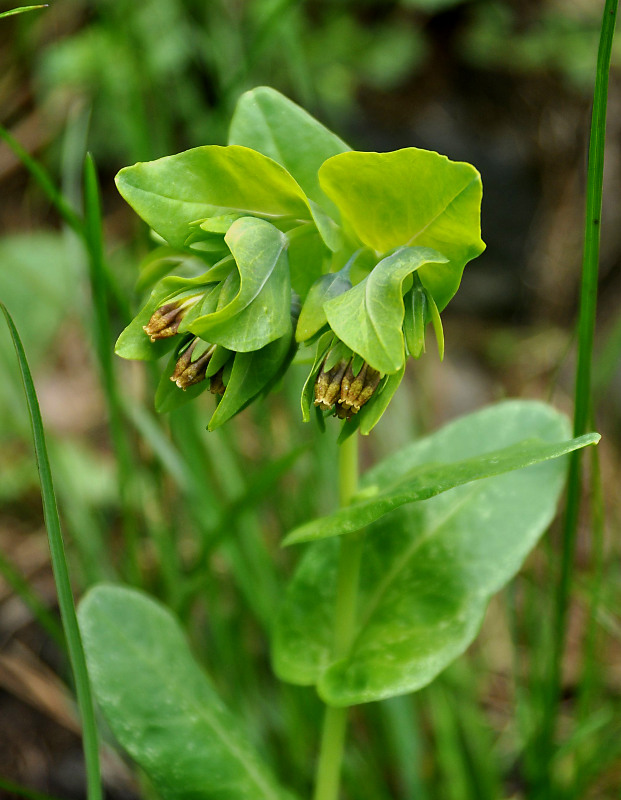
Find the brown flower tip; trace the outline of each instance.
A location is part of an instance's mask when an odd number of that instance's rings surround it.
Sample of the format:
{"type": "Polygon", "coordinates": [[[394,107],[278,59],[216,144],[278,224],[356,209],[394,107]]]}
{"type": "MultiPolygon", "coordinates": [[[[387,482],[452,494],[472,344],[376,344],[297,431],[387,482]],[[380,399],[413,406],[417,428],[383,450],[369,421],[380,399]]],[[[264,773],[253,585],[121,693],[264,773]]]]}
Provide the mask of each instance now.
{"type": "Polygon", "coordinates": [[[328,371],[322,369],[317,377],[315,384],[315,397],[314,404],[322,410],[333,410],[340,419],[351,419],[374,394],[382,377],[379,371],[371,368],[365,361],[357,374],[353,373],[352,360],[342,360],[328,371]]]}
{"type": "Polygon", "coordinates": [[[188,347],[184,350],[176,363],[173,373],[170,377],[171,381],[175,382],[178,387],[184,390],[191,386],[201,382],[206,378],[205,374],[210,360],[215,350],[215,345],[211,345],[204,353],[193,361],[193,354],[199,340],[196,336],[188,347]]]}
{"type": "Polygon", "coordinates": [[[168,303],[157,309],[151,317],[148,323],[143,329],[153,342],[159,339],[167,338],[177,334],[180,323],[189,309],[196,304],[200,296],[198,295],[183,300],[179,300],[168,303]]]}
{"type": "Polygon", "coordinates": [[[224,367],[223,367],[211,377],[210,382],[210,392],[213,394],[224,395],[226,387],[223,381],[223,377],[224,367]]]}

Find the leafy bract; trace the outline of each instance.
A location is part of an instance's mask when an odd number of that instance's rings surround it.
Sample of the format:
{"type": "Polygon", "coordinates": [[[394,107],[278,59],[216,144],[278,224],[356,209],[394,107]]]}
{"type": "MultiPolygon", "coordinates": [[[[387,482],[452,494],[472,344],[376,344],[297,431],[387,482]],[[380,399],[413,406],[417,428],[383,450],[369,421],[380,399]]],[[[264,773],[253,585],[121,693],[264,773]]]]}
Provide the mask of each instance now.
{"type": "Polygon", "coordinates": [[[402,328],[404,316],[403,283],[406,277],[416,270],[421,271],[426,265],[441,266],[447,261],[441,253],[422,247],[403,247],[379,262],[365,279],[344,293],[327,301],[324,307],[328,322],[336,335],[374,368],[383,373],[395,373],[402,367],[405,357],[402,328]]]}
{"type": "Polygon", "coordinates": [[[334,156],[323,164],[319,173],[321,187],[339,208],[344,223],[352,228],[363,243],[381,253],[406,245],[433,248],[449,259],[445,264],[432,263],[420,268],[420,280],[432,294],[440,311],[457,291],[465,264],[483,251],[485,246],[480,237],[480,210],[482,190],[480,175],[471,164],[452,161],[434,152],[412,147],[388,153],[348,152],[334,156]]]}
{"type": "Polygon", "coordinates": [[[183,246],[194,229],[191,223],[211,217],[221,217],[232,212],[269,218],[288,217],[295,219],[312,219],[312,215],[303,191],[283,167],[260,153],[245,147],[207,145],[149,162],[144,162],[122,169],[115,178],[120,194],[152,228],[173,246],[183,246]]]}
{"type": "Polygon", "coordinates": [[[240,96],[230,127],[229,143],[252,148],[279,163],[291,174],[309,198],[327,210],[337,220],[338,212],[319,186],[318,171],[323,162],[332,156],[349,150],[349,146],[299,106],[278,92],[268,87],[258,87],[240,96]]]}
{"type": "MultiPolygon", "coordinates": [[[[321,696],[331,705],[351,705],[413,691],[426,685],[470,644],[479,629],[489,597],[501,588],[515,573],[552,518],[564,480],[565,460],[560,458],[456,487],[423,502],[411,502],[386,514],[370,526],[365,535],[356,635],[347,657],[331,663],[332,622],[339,543],[338,537],[311,544],[289,587],[273,633],[273,663],[280,678],[299,684],[316,683],[321,696]]],[[[542,403],[511,400],[461,418],[432,435],[410,445],[378,465],[365,476],[359,498],[377,486],[380,492],[431,464],[462,462],[530,438],[552,445],[569,439],[570,429],[565,417],[542,403]]]]}
{"type": "Polygon", "coordinates": [[[284,335],[290,328],[291,292],[286,251],[287,238],[269,222],[251,217],[242,217],[231,225],[224,238],[235,260],[239,276],[236,286],[236,292],[229,302],[211,313],[193,319],[188,328],[191,332],[208,341],[219,344],[229,349],[244,352],[255,350],[284,335]]]}
{"type": "Polygon", "coordinates": [[[91,590],[80,603],[79,619],[91,680],[98,703],[117,740],[149,777],[160,797],[166,800],[291,800],[291,795],[280,787],[251,746],[238,721],[225,707],[205,674],[192,657],[181,628],[169,611],[143,593],[119,586],[101,585],[91,590]]]}
{"type": "Polygon", "coordinates": [[[220,401],[208,425],[209,430],[215,430],[248,405],[258,394],[270,388],[293,355],[291,330],[289,334],[267,345],[259,350],[235,355],[232,371],[228,381],[224,395],[220,401]]]}

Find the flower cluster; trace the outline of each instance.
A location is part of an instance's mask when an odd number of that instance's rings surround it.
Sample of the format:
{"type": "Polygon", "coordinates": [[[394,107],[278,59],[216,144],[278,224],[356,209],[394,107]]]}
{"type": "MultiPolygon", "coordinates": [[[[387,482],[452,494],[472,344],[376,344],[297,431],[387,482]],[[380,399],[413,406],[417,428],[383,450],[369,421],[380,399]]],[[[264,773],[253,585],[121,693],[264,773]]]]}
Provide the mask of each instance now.
{"type": "Polygon", "coordinates": [[[117,353],[126,358],[158,359],[168,353],[169,359],[156,394],[156,407],[164,412],[208,389],[220,398],[208,427],[217,427],[275,385],[297,350],[313,362],[302,396],[303,417],[309,420],[313,409],[318,422],[332,414],[346,422],[344,430],[367,433],[380,418],[402,378],[407,357],[419,358],[425,349],[425,326],[432,323],[442,356],[443,343],[440,313],[458,288],[464,265],[483,250],[479,225],[481,178],[471,165],[452,161],[436,153],[410,148],[390,153],[357,153],[292,102],[272,90],[260,87],[242,96],[235,113],[228,147],[207,146],[121,170],[116,179],[120,192],[165,243],[163,261],[170,262],[164,272],[151,256],[146,271],[151,277],[152,296],[117,342],[117,353]],[[257,108],[261,108],[261,127],[256,128],[257,108]]]}

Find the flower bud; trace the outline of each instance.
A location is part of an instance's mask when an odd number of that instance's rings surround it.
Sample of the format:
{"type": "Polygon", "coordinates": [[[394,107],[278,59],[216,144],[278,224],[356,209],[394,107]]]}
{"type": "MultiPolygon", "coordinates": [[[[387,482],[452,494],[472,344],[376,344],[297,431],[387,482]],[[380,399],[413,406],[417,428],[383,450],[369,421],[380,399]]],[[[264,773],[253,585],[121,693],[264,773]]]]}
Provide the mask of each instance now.
{"type": "Polygon", "coordinates": [[[197,303],[201,295],[197,295],[183,300],[173,301],[164,305],[157,309],[151,317],[148,323],[143,329],[153,342],[159,339],[167,338],[176,335],[180,324],[188,310],[197,303]]]}
{"type": "Polygon", "coordinates": [[[191,386],[201,382],[206,378],[205,374],[210,360],[215,350],[216,346],[212,345],[201,355],[196,360],[192,360],[193,353],[199,341],[199,337],[195,337],[187,348],[183,351],[176,364],[173,373],[170,377],[171,381],[175,382],[178,387],[184,390],[191,386]]]}
{"type": "Polygon", "coordinates": [[[319,406],[321,410],[332,410],[335,400],[339,397],[341,386],[341,382],[349,364],[348,360],[342,359],[333,367],[327,371],[322,368],[316,380],[314,392],[315,397],[314,402],[315,406],[319,406]]]}
{"type": "Polygon", "coordinates": [[[340,419],[351,419],[373,395],[378,386],[382,376],[379,371],[372,368],[365,362],[355,376],[353,370],[353,359],[348,360],[342,359],[329,370],[322,369],[316,378],[314,390],[315,396],[314,404],[322,410],[333,410],[340,419]]]}

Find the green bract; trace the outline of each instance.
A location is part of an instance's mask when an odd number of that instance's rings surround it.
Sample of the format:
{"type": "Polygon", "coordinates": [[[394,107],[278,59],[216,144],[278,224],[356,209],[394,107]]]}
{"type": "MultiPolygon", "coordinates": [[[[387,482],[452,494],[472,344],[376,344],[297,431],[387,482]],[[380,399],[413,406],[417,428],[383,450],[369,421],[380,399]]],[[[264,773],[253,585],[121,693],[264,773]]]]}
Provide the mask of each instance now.
{"type": "Polygon", "coordinates": [[[465,263],[483,251],[479,223],[481,184],[479,173],[469,164],[452,162],[436,153],[410,148],[391,153],[357,153],[297,105],[272,89],[260,87],[241,96],[231,124],[229,146],[205,146],[121,170],[116,180],[120,192],[167,245],[148,259],[139,284],[153,287],[150,299],[117,342],[117,353],[125,358],[154,359],[173,351],[155,399],[159,410],[168,410],[200,393],[207,384],[224,398],[210,425],[220,424],[266,389],[285,368],[297,342],[315,347],[314,364],[303,394],[303,416],[309,420],[313,404],[319,415],[331,412],[348,421],[343,437],[358,429],[367,434],[381,416],[401,380],[408,355],[418,358],[425,349],[425,326],[432,321],[442,356],[443,338],[439,313],[457,290],[465,263]]]}

